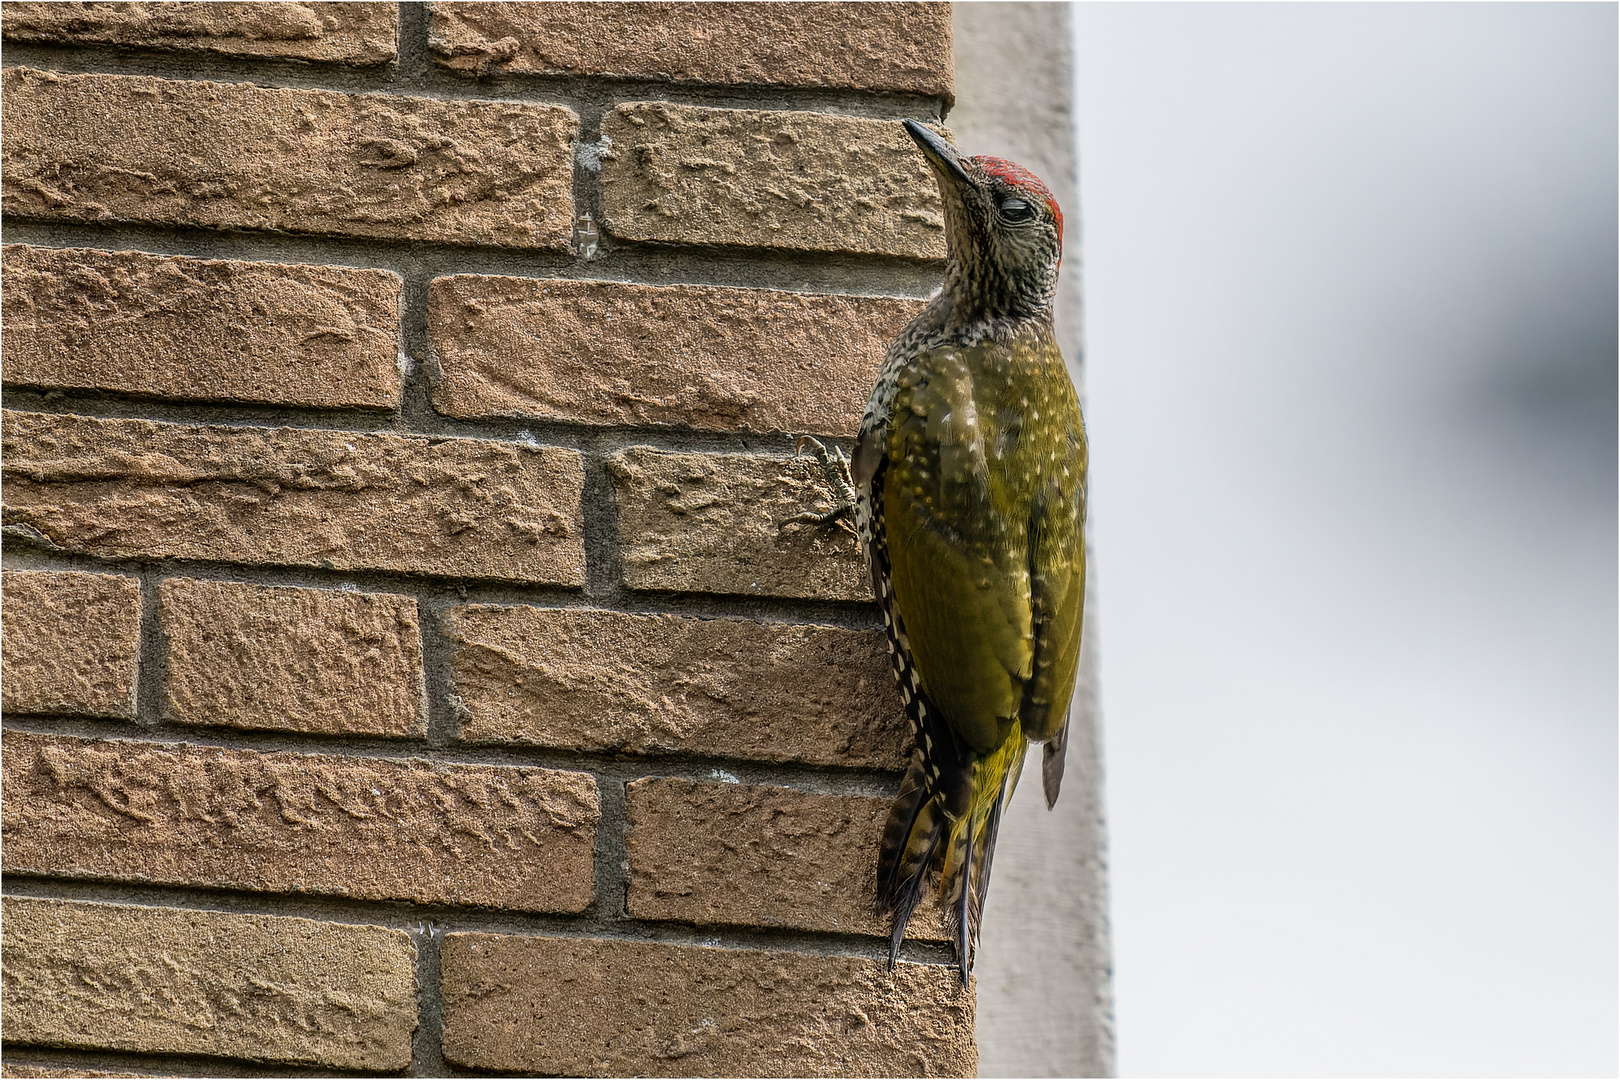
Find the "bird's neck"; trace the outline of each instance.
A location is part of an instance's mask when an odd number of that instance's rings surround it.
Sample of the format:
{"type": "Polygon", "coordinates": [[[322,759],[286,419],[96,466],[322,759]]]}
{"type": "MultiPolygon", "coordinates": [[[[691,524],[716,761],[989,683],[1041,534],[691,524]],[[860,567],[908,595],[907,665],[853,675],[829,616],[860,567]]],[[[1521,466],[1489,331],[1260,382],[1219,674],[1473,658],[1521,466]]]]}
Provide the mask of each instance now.
{"type": "Polygon", "coordinates": [[[1006,273],[990,259],[961,260],[953,256],[947,260],[944,287],[935,302],[940,327],[948,337],[966,340],[1006,340],[1033,324],[1052,324],[1053,290],[1051,283],[1021,280],[1006,273]]]}

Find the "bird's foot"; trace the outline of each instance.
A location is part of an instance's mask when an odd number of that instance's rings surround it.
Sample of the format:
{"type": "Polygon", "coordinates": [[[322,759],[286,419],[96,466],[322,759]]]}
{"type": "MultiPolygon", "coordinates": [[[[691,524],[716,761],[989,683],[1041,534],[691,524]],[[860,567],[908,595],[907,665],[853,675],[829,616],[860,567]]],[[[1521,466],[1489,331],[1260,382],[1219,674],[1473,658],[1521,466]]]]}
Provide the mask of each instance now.
{"type": "Polygon", "coordinates": [[[857,532],[851,521],[855,507],[856,495],[849,469],[849,460],[842,450],[835,446],[830,449],[812,436],[803,436],[796,443],[796,452],[802,454],[807,446],[811,448],[820,461],[828,483],[833,491],[833,508],[825,512],[805,511],[782,522],[779,531],[790,525],[805,524],[820,527],[835,523],[853,535],[857,532]]]}

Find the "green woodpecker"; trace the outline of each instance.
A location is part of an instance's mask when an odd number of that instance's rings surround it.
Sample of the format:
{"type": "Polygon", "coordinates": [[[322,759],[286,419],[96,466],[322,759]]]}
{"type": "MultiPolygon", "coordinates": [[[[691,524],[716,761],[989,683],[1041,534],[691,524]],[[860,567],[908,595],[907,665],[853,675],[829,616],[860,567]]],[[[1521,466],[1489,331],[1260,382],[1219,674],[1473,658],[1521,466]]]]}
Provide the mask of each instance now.
{"type": "Polygon", "coordinates": [[[850,467],[855,518],[886,627],[893,666],[915,735],[912,758],[881,840],[877,904],[892,920],[891,965],[913,911],[931,883],[947,900],[964,985],[971,969],[1000,817],[1015,788],[1029,741],[1044,742],[1043,787],[1049,809],[1057,798],[1063,770],[1068,708],[1078,666],[1085,578],[1084,526],[1088,448],[1077,397],[1054,334],[1053,305],[1062,251],[1062,215],[1048,188],[1022,167],[994,157],[965,157],[927,127],[908,119],[903,124],[931,165],[943,202],[948,248],[944,288],[889,349],[865,412],[850,467]]]}

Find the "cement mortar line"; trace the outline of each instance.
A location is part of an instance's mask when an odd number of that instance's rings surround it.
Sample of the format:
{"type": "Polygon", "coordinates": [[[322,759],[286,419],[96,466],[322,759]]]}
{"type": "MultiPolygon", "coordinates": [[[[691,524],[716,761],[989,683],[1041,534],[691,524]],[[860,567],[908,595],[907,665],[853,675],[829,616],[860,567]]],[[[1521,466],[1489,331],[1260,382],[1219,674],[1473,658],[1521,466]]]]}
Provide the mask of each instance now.
{"type": "MultiPolygon", "coordinates": [[[[622,918],[602,921],[592,912],[577,916],[394,901],[362,900],[305,893],[280,893],[9,873],[0,889],[5,897],[119,904],[153,908],[301,918],[351,925],[377,926],[406,931],[420,948],[423,939],[457,933],[486,933],[506,936],[581,939],[774,952],[887,961],[888,937],[752,926],[708,925],[622,918]]],[[[951,945],[907,941],[901,950],[901,962],[937,966],[955,965],[951,945]]]]}
{"type": "Polygon", "coordinates": [[[115,574],[139,578],[151,572],[157,580],[173,577],[246,584],[382,593],[415,597],[420,604],[440,603],[444,609],[471,604],[649,615],[669,614],[700,619],[738,619],[783,626],[813,625],[855,630],[877,630],[880,624],[874,603],[862,601],[823,601],[761,596],[643,592],[620,587],[599,594],[565,587],[364,570],[346,571],[308,567],[239,563],[222,560],[188,560],[151,557],[103,557],[35,544],[7,535],[0,559],[6,569],[73,571],[115,574]]]}
{"type": "Polygon", "coordinates": [[[413,934],[416,951],[417,1025],[413,1033],[411,1059],[406,1075],[440,1077],[450,1075],[451,1070],[443,1055],[443,1004],[441,962],[442,934],[413,934]]]}
{"type": "Polygon", "coordinates": [[[181,724],[163,721],[149,723],[64,716],[7,714],[1,723],[6,732],[149,744],[166,747],[279,754],[323,755],[397,764],[420,761],[438,765],[544,769],[590,774],[599,784],[621,784],[648,778],[770,786],[835,797],[893,797],[901,774],[867,767],[770,762],[674,752],[662,754],[622,755],[609,752],[510,744],[456,743],[438,747],[419,737],[391,739],[375,736],[270,731],[181,724]]]}
{"type": "MultiPolygon", "coordinates": [[[[582,494],[583,540],[587,565],[586,595],[590,600],[606,603],[627,601],[630,591],[623,583],[624,571],[617,498],[607,463],[612,450],[604,447],[604,440],[597,438],[584,451],[584,482],[582,494]]],[[[671,596],[668,601],[672,610],[684,609],[688,605],[671,596]]]]}
{"type": "Polygon", "coordinates": [[[593,894],[592,915],[603,924],[614,924],[630,919],[627,908],[630,877],[628,846],[629,833],[627,782],[624,778],[599,778],[597,782],[600,816],[593,852],[593,894]]]}
{"type": "MultiPolygon", "coordinates": [[[[405,278],[414,270],[431,278],[468,274],[547,280],[558,279],[644,285],[690,285],[766,289],[812,295],[926,298],[938,290],[944,269],[942,262],[884,255],[626,241],[604,234],[601,254],[591,258],[550,251],[386,238],[110,222],[86,222],[7,214],[4,219],[4,242],[56,249],[131,250],[145,254],[289,265],[315,265],[388,271],[405,278]]],[[[598,200],[594,177],[586,182],[590,200],[598,200]]],[[[601,206],[596,202],[593,220],[600,220],[601,206]]]]}
{"type": "Polygon", "coordinates": [[[167,716],[167,690],[166,677],[168,642],[160,612],[160,599],[157,586],[163,576],[148,567],[142,567],[135,573],[140,585],[141,612],[136,677],[136,723],[147,726],[162,722],[167,716]]]}
{"type": "Polygon", "coordinates": [[[455,691],[452,672],[453,668],[454,645],[440,625],[447,612],[454,605],[438,603],[429,598],[417,597],[419,643],[421,648],[423,697],[421,707],[425,714],[426,741],[429,746],[443,751],[460,743],[460,727],[456,706],[459,699],[455,691]]]}
{"type": "Polygon", "coordinates": [[[396,430],[403,432],[437,427],[440,416],[431,401],[432,385],[441,375],[437,354],[432,345],[429,323],[429,291],[431,278],[420,265],[412,265],[404,272],[400,296],[399,353],[403,367],[399,403],[394,413],[396,430]]]}

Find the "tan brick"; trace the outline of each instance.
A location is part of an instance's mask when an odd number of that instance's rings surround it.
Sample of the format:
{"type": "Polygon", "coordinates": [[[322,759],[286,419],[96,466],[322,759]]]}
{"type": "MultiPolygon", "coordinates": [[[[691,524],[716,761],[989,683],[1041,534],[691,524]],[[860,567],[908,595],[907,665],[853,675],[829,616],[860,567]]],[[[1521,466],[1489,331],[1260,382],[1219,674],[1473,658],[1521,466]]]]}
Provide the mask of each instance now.
{"type": "Polygon", "coordinates": [[[6,897],[3,902],[6,1042],[155,1053],[200,1054],[377,1071],[396,1071],[409,1064],[416,1019],[415,947],[407,933],[375,926],[330,923],[298,918],[6,897]]]}
{"type": "Polygon", "coordinates": [[[399,402],[401,383],[398,331],[401,279],[387,272],[329,267],[280,265],[10,245],[3,249],[5,383],[10,385],[99,390],[191,400],[227,400],[318,407],[395,408],[399,402]]]}
{"type": "Polygon", "coordinates": [[[397,4],[373,2],[304,2],[86,3],[8,2],[0,10],[0,26],[7,41],[74,46],[100,44],[166,51],[205,52],[229,56],[341,63],[363,66],[385,63],[396,58],[397,4]]]}
{"type": "Polygon", "coordinates": [[[439,412],[458,417],[529,417],[601,425],[681,425],[700,429],[847,436],[856,430],[888,342],[924,307],[924,301],[692,285],[660,286],[553,279],[541,280],[467,275],[436,279],[430,289],[429,323],[442,374],[432,398],[439,412]]]}
{"type": "Polygon", "coordinates": [[[127,577],[76,572],[4,571],[0,623],[0,709],[12,713],[63,713],[131,719],[136,714],[135,695],[140,645],[141,599],[139,582],[127,577]]]}
{"type": "Polygon", "coordinates": [[[442,951],[445,1057],[452,1065],[508,1073],[592,1076],[972,1076],[977,1068],[973,992],[962,988],[951,968],[901,964],[888,973],[883,962],[857,958],[621,941],[458,933],[446,935],[442,951]]]}
{"type": "Polygon", "coordinates": [[[124,221],[156,225],[319,233],[566,251],[571,235],[574,114],[564,107],[511,102],[460,101],[108,75],[66,75],[10,68],[4,73],[3,206],[6,214],[84,221],[124,221]]]}
{"type": "Polygon", "coordinates": [[[809,456],[790,458],[724,454],[672,453],[637,446],[613,455],[606,463],[617,493],[624,583],[634,589],[843,600],[872,600],[871,586],[855,535],[837,526],[781,525],[804,510],[824,511],[833,504],[821,465],[809,456]]]}
{"type": "Polygon", "coordinates": [[[8,872],[280,892],[304,892],[364,899],[481,906],[544,912],[580,912],[592,902],[594,837],[599,815],[596,785],[588,773],[224,749],[115,740],[92,740],[9,731],[2,738],[4,765],[4,868],[8,872]]]}
{"type": "MultiPolygon", "coordinates": [[[[631,917],[712,925],[762,926],[887,936],[890,922],[875,915],[877,854],[890,799],[816,794],[782,787],[653,778],[627,784],[630,831],[628,842],[630,873],[627,907],[631,917]]],[[[917,912],[907,931],[911,939],[950,940],[940,904],[932,898],[917,912]]]]}
{"type": "Polygon", "coordinates": [[[471,606],[452,611],[447,630],[456,641],[452,678],[466,718],[461,737],[477,742],[516,742],[553,748],[638,753],[683,753],[768,761],[902,769],[912,738],[890,673],[884,634],[821,626],[764,624],[741,619],[707,619],[588,610],[471,606]]]}
{"type": "Polygon", "coordinates": [[[899,92],[952,98],[951,7],[945,3],[500,3],[433,3],[429,43],[440,65],[474,76],[492,70],[539,75],[585,75],[683,83],[766,85],[899,92]]]}
{"type": "Polygon", "coordinates": [[[463,576],[579,586],[585,581],[580,499],[584,469],[577,451],[490,441],[299,429],[198,426],[7,411],[2,422],[7,522],[31,526],[60,547],[105,557],[169,557],[463,576]]]}
{"type": "Polygon", "coordinates": [[[601,154],[604,223],[614,237],[668,243],[740,246],[941,259],[945,254],[943,219],[935,183],[922,156],[899,123],[815,113],[718,109],[639,101],[618,106],[604,117],[601,131],[612,147],[601,154]]]}
{"type": "Polygon", "coordinates": [[[158,586],[162,625],[166,638],[167,718],[181,723],[331,734],[422,736],[426,733],[422,660],[417,604],[412,597],[171,578],[158,586]]]}

